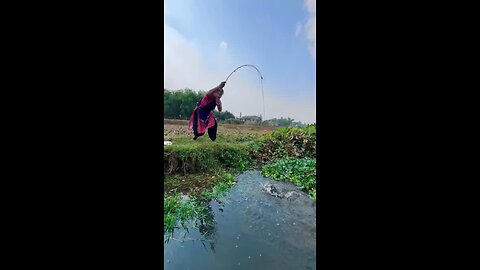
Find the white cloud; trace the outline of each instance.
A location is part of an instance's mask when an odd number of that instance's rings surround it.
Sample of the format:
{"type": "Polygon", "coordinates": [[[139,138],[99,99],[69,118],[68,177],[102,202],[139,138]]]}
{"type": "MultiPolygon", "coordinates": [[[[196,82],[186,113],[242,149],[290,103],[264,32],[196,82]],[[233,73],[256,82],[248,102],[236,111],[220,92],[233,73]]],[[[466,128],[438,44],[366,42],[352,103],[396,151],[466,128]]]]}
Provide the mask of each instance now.
{"type": "Polygon", "coordinates": [[[220,47],[223,49],[226,49],[228,46],[227,42],[223,41],[220,43],[220,47]]]}
{"type": "Polygon", "coordinates": [[[314,0],[305,0],[305,4],[309,13],[309,19],[305,25],[307,38],[309,41],[309,49],[311,54],[316,61],[316,1],[314,0]]]}
{"type": "MultiPolygon", "coordinates": [[[[229,58],[229,52],[219,52],[219,56],[206,59],[203,55],[198,45],[189,41],[175,29],[164,23],[164,88],[172,90],[187,88],[195,90],[207,90],[219,84],[236,67],[245,63],[232,62],[229,58]]],[[[254,69],[242,68],[230,77],[224,89],[225,93],[222,99],[223,108],[237,116],[241,113],[245,115],[263,115],[262,90],[259,77],[254,69]]],[[[298,121],[311,123],[316,122],[315,115],[315,105],[314,92],[307,96],[298,96],[294,99],[290,98],[281,98],[276,94],[269,82],[275,79],[266,77],[264,83],[266,119],[284,117],[290,117],[298,121]]],[[[262,67],[257,67],[263,72],[262,67]]],[[[269,73],[266,70],[264,76],[269,73]]]]}
{"type": "Polygon", "coordinates": [[[301,32],[302,28],[302,25],[299,23],[297,23],[296,27],[295,36],[298,37],[301,32]]]}
{"type": "Polygon", "coordinates": [[[305,3],[306,7],[307,5],[307,10],[311,13],[316,13],[316,0],[306,0],[305,3]]]}
{"type": "Polygon", "coordinates": [[[197,90],[206,90],[206,88],[218,81],[214,73],[210,72],[206,63],[205,59],[203,59],[200,51],[194,43],[189,42],[179,33],[164,22],[164,86],[168,89],[182,89],[187,87],[197,90]]]}

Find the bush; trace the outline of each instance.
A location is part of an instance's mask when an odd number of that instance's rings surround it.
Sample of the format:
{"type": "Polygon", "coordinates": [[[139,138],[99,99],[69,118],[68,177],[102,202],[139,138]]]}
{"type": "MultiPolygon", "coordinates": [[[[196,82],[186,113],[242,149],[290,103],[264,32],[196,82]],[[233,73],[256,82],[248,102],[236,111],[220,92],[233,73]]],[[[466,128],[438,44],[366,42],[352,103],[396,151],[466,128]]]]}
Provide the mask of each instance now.
{"type": "Polygon", "coordinates": [[[287,158],[291,157],[296,158],[301,158],[305,157],[316,158],[316,125],[310,125],[306,127],[286,127],[278,129],[262,137],[253,147],[252,151],[250,151],[250,155],[256,159],[265,162],[271,161],[278,158],[287,158]]]}

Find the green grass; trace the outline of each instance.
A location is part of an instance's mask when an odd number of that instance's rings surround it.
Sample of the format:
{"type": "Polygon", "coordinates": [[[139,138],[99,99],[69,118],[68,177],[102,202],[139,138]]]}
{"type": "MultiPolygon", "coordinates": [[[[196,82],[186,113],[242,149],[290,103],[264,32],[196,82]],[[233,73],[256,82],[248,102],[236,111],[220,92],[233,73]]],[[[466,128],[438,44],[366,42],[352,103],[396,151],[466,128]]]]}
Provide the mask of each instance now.
{"type": "Polygon", "coordinates": [[[222,144],[236,144],[240,143],[247,144],[254,141],[260,137],[260,135],[223,135],[219,134],[215,141],[211,141],[211,139],[206,135],[200,137],[195,140],[192,139],[193,136],[179,136],[168,138],[173,144],[170,146],[165,146],[165,148],[174,147],[177,145],[182,145],[197,146],[201,147],[204,146],[208,146],[222,144]]]}
{"type": "Polygon", "coordinates": [[[222,181],[215,184],[211,190],[206,190],[198,195],[190,197],[191,198],[182,201],[180,194],[176,192],[168,193],[164,192],[164,233],[171,233],[174,229],[180,227],[178,226],[186,227],[186,221],[200,220],[205,216],[206,204],[211,200],[219,198],[222,196],[236,183],[233,175],[229,173],[225,173],[221,175],[222,181]]]}
{"type": "Polygon", "coordinates": [[[180,225],[185,225],[184,223],[190,220],[200,217],[202,213],[205,209],[205,206],[200,202],[194,199],[189,199],[182,201],[179,194],[169,195],[165,193],[164,196],[164,232],[171,232],[180,225]]]}
{"type": "Polygon", "coordinates": [[[203,193],[202,192],[201,198],[204,199],[208,200],[212,199],[216,199],[222,196],[236,183],[235,179],[232,174],[228,173],[224,175],[224,181],[216,184],[211,191],[207,191],[203,193]]]}
{"type": "Polygon", "coordinates": [[[164,164],[165,174],[172,175],[180,174],[184,175],[201,172],[206,173],[212,172],[220,168],[229,169],[245,170],[248,166],[250,161],[249,154],[250,142],[238,143],[222,143],[203,141],[205,142],[197,142],[192,140],[192,142],[185,143],[177,142],[170,146],[164,147],[164,164]]]}
{"type": "Polygon", "coordinates": [[[215,170],[207,173],[199,173],[183,175],[165,175],[164,180],[164,190],[169,194],[177,193],[181,193],[191,195],[196,197],[200,197],[204,192],[208,192],[212,190],[217,184],[224,182],[234,182],[232,174],[239,173],[239,170],[228,170],[221,168],[215,170]]]}

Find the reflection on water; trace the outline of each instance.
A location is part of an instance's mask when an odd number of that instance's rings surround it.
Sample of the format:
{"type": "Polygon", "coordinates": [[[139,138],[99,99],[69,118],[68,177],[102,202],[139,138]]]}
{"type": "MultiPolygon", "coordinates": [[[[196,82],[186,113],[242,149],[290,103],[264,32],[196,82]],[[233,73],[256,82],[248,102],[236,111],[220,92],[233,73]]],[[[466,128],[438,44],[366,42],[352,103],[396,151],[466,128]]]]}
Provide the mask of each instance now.
{"type": "Polygon", "coordinates": [[[203,215],[199,220],[197,224],[199,233],[203,236],[200,240],[205,248],[206,248],[206,243],[207,243],[210,249],[214,252],[215,252],[215,215],[211,207],[207,207],[203,213],[203,215]]]}
{"type": "Polygon", "coordinates": [[[316,264],[316,249],[315,236],[316,224],[315,213],[316,207],[312,200],[305,195],[290,200],[273,197],[262,191],[262,186],[266,183],[272,183],[280,190],[284,191],[293,190],[298,190],[293,184],[275,181],[263,178],[259,172],[253,171],[237,176],[238,184],[233,187],[220,202],[211,202],[201,219],[196,222],[196,228],[188,229],[177,229],[171,236],[165,235],[164,263],[165,269],[209,269],[314,269],[316,264]]]}

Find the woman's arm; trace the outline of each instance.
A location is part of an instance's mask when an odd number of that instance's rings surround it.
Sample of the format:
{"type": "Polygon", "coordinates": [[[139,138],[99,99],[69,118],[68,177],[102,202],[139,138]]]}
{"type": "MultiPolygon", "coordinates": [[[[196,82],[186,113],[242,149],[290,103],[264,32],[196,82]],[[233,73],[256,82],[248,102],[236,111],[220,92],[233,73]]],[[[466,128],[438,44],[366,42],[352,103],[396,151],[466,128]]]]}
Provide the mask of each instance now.
{"type": "Polygon", "coordinates": [[[216,101],[218,111],[221,112],[222,110],[222,104],[220,98],[217,98],[216,101]]]}
{"type": "Polygon", "coordinates": [[[210,96],[211,95],[215,92],[219,90],[219,86],[215,86],[217,87],[211,89],[208,91],[207,91],[206,95],[210,96]]]}
{"type": "Polygon", "coordinates": [[[210,95],[219,90],[225,86],[225,82],[221,82],[220,85],[213,88],[208,91],[207,91],[206,95],[210,95]]]}

